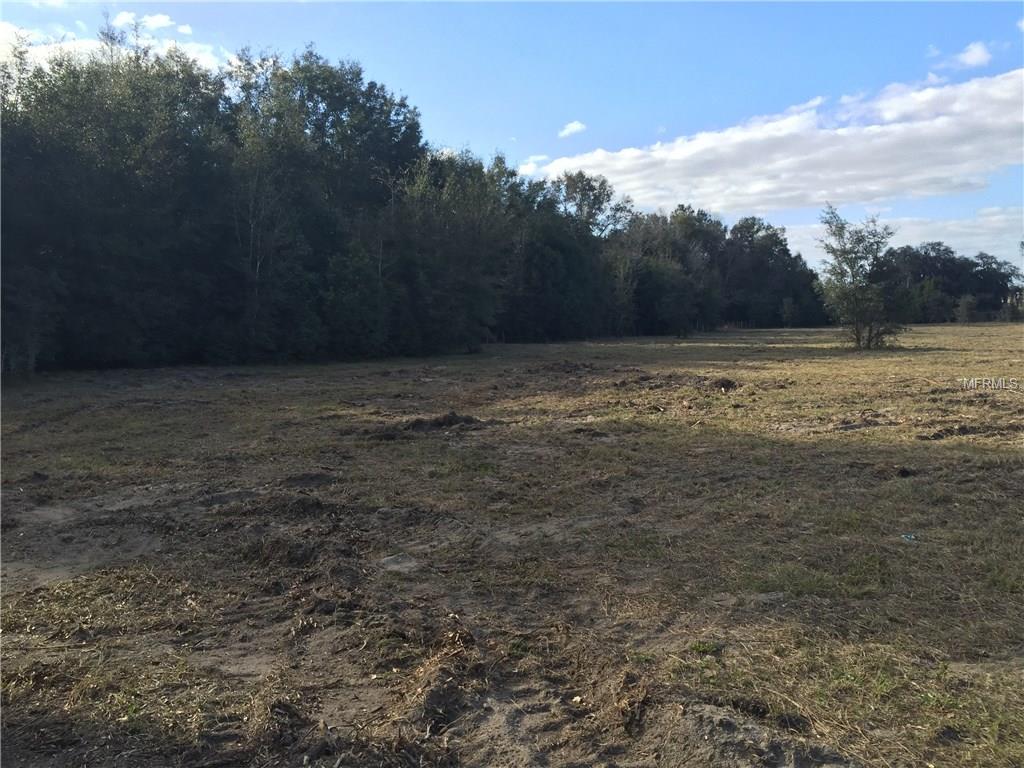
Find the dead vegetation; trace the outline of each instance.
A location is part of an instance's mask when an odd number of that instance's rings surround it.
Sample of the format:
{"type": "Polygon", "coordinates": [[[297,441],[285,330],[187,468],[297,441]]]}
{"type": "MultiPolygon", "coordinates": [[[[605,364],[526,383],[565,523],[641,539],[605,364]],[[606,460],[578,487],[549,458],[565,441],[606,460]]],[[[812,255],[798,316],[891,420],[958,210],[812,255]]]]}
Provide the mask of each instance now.
{"type": "Polygon", "coordinates": [[[491,349],[476,357],[316,367],[63,374],[3,392],[3,747],[5,764],[33,766],[501,766],[854,766],[1014,766],[1024,762],[1024,541],[1019,528],[1024,400],[1017,391],[961,391],[956,381],[982,372],[1021,378],[1019,327],[916,328],[902,348],[853,357],[823,332],[717,334],[684,341],[632,341],[491,349]]]}

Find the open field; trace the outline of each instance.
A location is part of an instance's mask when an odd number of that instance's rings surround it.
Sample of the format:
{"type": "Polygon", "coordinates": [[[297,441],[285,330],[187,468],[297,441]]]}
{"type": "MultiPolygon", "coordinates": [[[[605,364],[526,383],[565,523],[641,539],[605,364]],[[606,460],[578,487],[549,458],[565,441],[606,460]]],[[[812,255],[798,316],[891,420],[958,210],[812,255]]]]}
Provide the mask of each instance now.
{"type": "Polygon", "coordinates": [[[476,356],[280,368],[197,368],[53,375],[5,388],[3,406],[3,764],[66,766],[384,765],[539,766],[1018,766],[1024,764],[1024,392],[962,390],[960,377],[1024,376],[1024,330],[1019,326],[916,327],[896,349],[858,354],[839,346],[832,331],[730,332],[683,340],[638,340],[491,348],[476,356]]]}

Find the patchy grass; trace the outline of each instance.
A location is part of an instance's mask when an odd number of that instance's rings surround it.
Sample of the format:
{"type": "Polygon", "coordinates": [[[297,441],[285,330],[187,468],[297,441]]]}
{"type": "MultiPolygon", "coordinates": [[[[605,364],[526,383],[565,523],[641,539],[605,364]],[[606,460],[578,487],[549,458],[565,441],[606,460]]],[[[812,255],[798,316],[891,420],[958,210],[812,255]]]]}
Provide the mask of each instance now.
{"type": "Polygon", "coordinates": [[[478,356],[287,368],[203,368],[47,375],[29,385],[5,386],[3,409],[3,719],[5,755],[13,760],[120,765],[309,763],[313,765],[601,764],[661,753],[664,763],[810,755],[823,764],[1012,766],[1024,763],[1024,552],[1018,495],[1024,484],[1024,392],[961,389],[962,377],[1024,377],[1020,326],[915,327],[898,348],[853,354],[826,331],[733,332],[682,340],[635,340],[490,348],[478,356]],[[723,711],[747,725],[729,731],[723,711]]]}

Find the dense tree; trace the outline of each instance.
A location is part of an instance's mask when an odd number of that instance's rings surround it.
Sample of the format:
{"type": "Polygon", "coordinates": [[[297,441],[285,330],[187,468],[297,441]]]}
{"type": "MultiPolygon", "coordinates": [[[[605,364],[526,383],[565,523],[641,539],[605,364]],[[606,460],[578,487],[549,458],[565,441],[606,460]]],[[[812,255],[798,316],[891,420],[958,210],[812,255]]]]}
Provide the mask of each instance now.
{"type": "MultiPolygon", "coordinates": [[[[636,212],[604,179],[576,171],[549,181],[523,178],[499,156],[487,164],[467,153],[438,152],[424,143],[417,111],[350,63],[332,64],[310,49],[290,59],[241,51],[222,72],[210,73],[177,49],[159,55],[107,27],[102,51],[85,59],[60,54],[45,66],[30,67],[23,48],[0,67],[2,122],[3,370],[177,363],[309,360],[476,350],[485,341],[543,341],[611,334],[678,334],[722,326],[816,325],[827,320],[811,269],[789,249],[784,230],[757,218],[743,218],[730,227],[705,211],[682,205],[668,214],[636,212]]],[[[986,254],[966,260],[938,243],[881,252],[884,242],[873,242],[871,254],[850,261],[851,272],[886,312],[902,306],[906,322],[950,320],[965,294],[978,317],[1002,316],[1020,304],[1019,272],[986,254]]],[[[863,246],[856,229],[841,229],[836,254],[863,246]]],[[[870,326],[871,346],[885,335],[885,327],[870,326]]]]}
{"type": "Polygon", "coordinates": [[[220,149],[225,122],[221,107],[223,82],[177,51],[158,57],[140,48],[125,52],[116,39],[108,39],[108,51],[88,61],[59,57],[47,68],[21,69],[3,100],[3,256],[6,365],[35,358],[41,364],[82,365],[155,364],[197,357],[204,311],[218,278],[211,266],[227,244],[220,223],[225,178],[220,149]]]}
{"type": "Polygon", "coordinates": [[[692,330],[714,328],[723,323],[746,326],[811,325],[825,322],[824,310],[815,289],[815,276],[799,255],[790,254],[783,230],[756,218],[741,219],[731,229],[705,211],[681,205],[670,215],[635,215],[621,233],[609,239],[607,249],[616,279],[616,297],[633,295],[633,301],[619,299],[613,304],[618,314],[617,330],[645,334],[672,333],[685,334],[692,330]]]}
{"type": "Polygon", "coordinates": [[[784,229],[775,227],[758,218],[750,217],[739,220],[730,230],[723,250],[721,274],[722,292],[727,298],[722,309],[723,322],[757,326],[802,326],[823,324],[826,320],[821,302],[815,291],[816,276],[800,256],[790,253],[784,229]]]}
{"type": "Polygon", "coordinates": [[[1015,319],[1019,316],[1020,298],[1020,271],[1010,263],[1001,261],[985,253],[969,258],[958,255],[942,242],[929,242],[916,247],[906,246],[888,250],[871,266],[871,281],[880,285],[886,303],[895,319],[905,323],[926,323],[947,322],[962,316],[955,310],[962,297],[970,295],[973,314],[985,319],[1015,319]]]}

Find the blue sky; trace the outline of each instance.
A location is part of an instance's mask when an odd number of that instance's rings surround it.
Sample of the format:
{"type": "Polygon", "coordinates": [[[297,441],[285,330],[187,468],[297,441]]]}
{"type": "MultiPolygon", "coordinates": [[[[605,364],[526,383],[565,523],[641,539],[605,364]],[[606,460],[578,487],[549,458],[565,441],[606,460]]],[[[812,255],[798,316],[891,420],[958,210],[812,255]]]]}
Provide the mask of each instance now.
{"type": "Polygon", "coordinates": [[[437,147],[467,148],[486,157],[500,150],[525,173],[548,175],[576,167],[603,174],[644,209],[666,209],[678,201],[706,207],[729,221],[753,213],[788,228],[792,243],[815,263],[815,217],[827,198],[852,218],[876,211],[896,225],[900,243],[943,238],[964,252],[984,249],[1019,263],[1016,244],[1024,234],[1024,59],[1020,3],[489,4],[221,3],[87,3],[40,0],[3,5],[4,34],[20,27],[41,47],[58,41],[86,49],[105,13],[123,23],[134,17],[161,46],[173,40],[213,67],[241,46],[292,52],[311,42],[327,57],[359,60],[369,77],[383,82],[421,108],[425,137],[437,147]]]}

